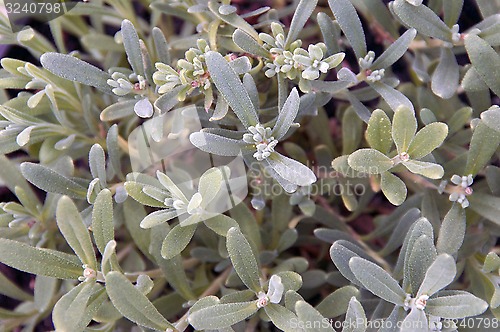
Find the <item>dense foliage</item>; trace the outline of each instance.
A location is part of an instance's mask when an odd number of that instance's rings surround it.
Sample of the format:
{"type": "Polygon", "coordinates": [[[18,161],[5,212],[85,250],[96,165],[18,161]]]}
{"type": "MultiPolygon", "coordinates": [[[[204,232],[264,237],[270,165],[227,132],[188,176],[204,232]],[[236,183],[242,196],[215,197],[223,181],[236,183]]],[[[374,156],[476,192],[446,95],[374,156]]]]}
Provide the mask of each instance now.
{"type": "Polygon", "coordinates": [[[113,331],[274,331],[479,331],[500,329],[500,259],[496,245],[500,230],[500,169],[497,165],[500,136],[500,52],[500,0],[492,0],[338,0],[268,1],[272,8],[259,1],[200,0],[91,0],[44,24],[40,32],[30,27],[12,33],[7,17],[0,13],[0,43],[12,46],[11,57],[24,48],[33,60],[2,57],[0,73],[0,178],[16,199],[0,204],[0,330],[113,331]],[[33,273],[33,283],[11,277],[33,273]]]}

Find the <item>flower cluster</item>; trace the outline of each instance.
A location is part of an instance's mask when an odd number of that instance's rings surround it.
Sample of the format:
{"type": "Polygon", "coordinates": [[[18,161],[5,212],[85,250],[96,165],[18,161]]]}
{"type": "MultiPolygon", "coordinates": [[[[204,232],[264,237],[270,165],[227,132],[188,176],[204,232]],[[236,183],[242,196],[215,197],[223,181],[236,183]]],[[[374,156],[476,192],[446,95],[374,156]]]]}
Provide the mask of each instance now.
{"type": "Polygon", "coordinates": [[[270,52],[272,57],[266,61],[266,69],[265,76],[272,77],[280,73],[284,73],[288,79],[292,80],[299,79],[299,86],[303,92],[309,91],[311,84],[307,81],[312,81],[318,79],[321,73],[326,73],[331,69],[336,67],[341,63],[344,58],[344,53],[335,54],[325,58],[327,51],[325,43],[310,44],[307,50],[301,48],[302,44],[302,40],[296,40],[288,45],[285,41],[285,33],[281,25],[275,23],[271,24],[272,36],[263,32],[259,34],[260,39],[264,42],[264,47],[270,52]]]}
{"type": "Polygon", "coordinates": [[[459,203],[464,209],[469,206],[469,202],[466,196],[473,194],[473,190],[470,186],[473,184],[473,179],[472,175],[464,176],[459,176],[455,174],[451,177],[451,182],[456,185],[454,191],[450,194],[449,199],[450,201],[459,203]]]}

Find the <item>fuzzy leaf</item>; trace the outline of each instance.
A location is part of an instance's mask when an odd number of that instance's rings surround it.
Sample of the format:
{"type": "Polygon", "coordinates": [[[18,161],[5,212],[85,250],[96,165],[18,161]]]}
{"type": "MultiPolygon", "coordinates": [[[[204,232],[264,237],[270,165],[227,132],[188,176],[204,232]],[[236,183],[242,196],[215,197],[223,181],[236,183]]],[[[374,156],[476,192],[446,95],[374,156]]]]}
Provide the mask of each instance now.
{"type": "Polygon", "coordinates": [[[235,270],[240,278],[247,287],[257,293],[261,290],[259,279],[259,268],[249,243],[239,229],[240,228],[232,227],[227,234],[227,242],[226,242],[228,253],[235,270]]]}
{"type": "Polygon", "coordinates": [[[488,307],[488,304],[483,300],[467,292],[461,291],[443,291],[436,297],[432,298],[427,301],[426,312],[429,314],[447,319],[458,319],[466,317],[481,315],[488,307]]]}
{"type": "Polygon", "coordinates": [[[240,29],[236,29],[233,35],[233,40],[235,44],[243,50],[251,54],[257,55],[266,58],[270,58],[270,53],[251,36],[244,31],[240,29]]]}
{"type": "Polygon", "coordinates": [[[392,8],[396,15],[407,25],[416,29],[421,34],[446,41],[451,42],[451,31],[441,19],[428,7],[424,5],[415,6],[410,4],[405,0],[395,0],[392,4],[392,8]]]}
{"type": "Polygon", "coordinates": [[[162,257],[166,259],[170,259],[180,254],[184,250],[191,240],[197,227],[196,223],[195,225],[186,226],[176,225],[167,235],[164,240],[162,245],[161,252],[162,257]]]}
{"type": "Polygon", "coordinates": [[[452,255],[456,253],[460,248],[464,240],[465,233],[466,229],[466,224],[465,211],[458,204],[454,204],[445,216],[440,228],[436,246],[438,253],[445,253],[452,255]]]}
{"type": "Polygon", "coordinates": [[[258,123],[258,119],[257,114],[252,102],[241,81],[235,72],[221,54],[214,52],[208,52],[206,56],[206,61],[208,69],[216,87],[224,97],[244,126],[247,128],[258,123]]]}
{"type": "Polygon", "coordinates": [[[348,306],[350,300],[354,297],[359,297],[359,290],[352,286],[345,286],[338,289],[326,297],[318,304],[316,308],[321,314],[327,318],[331,318],[339,316],[345,313],[348,306]]]}
{"type": "Polygon", "coordinates": [[[367,51],[365,36],[361,22],[353,5],[349,0],[329,0],[328,3],[338,23],[354,50],[357,58],[362,58],[366,55],[367,51]]]}
{"type": "Polygon", "coordinates": [[[108,94],[112,94],[111,87],[107,84],[107,80],[111,78],[110,75],[98,68],[75,57],[68,55],[56,53],[46,53],[41,56],[40,61],[44,68],[58,76],[68,80],[77,82],[85,85],[92,86],[108,94]]]}
{"type": "Polygon", "coordinates": [[[188,320],[193,327],[198,330],[202,330],[206,329],[210,330],[226,328],[239,322],[244,320],[255,313],[258,309],[255,301],[249,302],[230,303],[220,304],[214,304],[208,307],[196,311],[190,314],[188,320]]]}
{"type": "Polygon", "coordinates": [[[399,38],[394,42],[375,60],[370,68],[375,69],[383,69],[388,68],[391,66],[405,54],[409,46],[415,37],[417,33],[415,29],[409,29],[399,38]]]}
{"type": "Polygon", "coordinates": [[[131,284],[129,280],[119,272],[111,272],[106,275],[106,289],[110,299],[117,310],[124,316],[131,321],[139,325],[152,329],[164,331],[168,328],[175,330],[175,327],[164,318],[142,292],[131,284]]]}
{"type": "Polygon", "coordinates": [[[121,32],[122,34],[124,47],[126,52],[128,61],[131,66],[133,71],[135,74],[145,76],[143,61],[139,39],[137,32],[135,28],[132,23],[128,20],[123,20],[121,26],[121,32]]]}
{"type": "Polygon", "coordinates": [[[485,41],[476,35],[468,34],[465,40],[465,45],[467,53],[474,68],[479,75],[493,92],[498,96],[500,96],[500,55],[485,41]]]}
{"type": "Polygon", "coordinates": [[[81,199],[85,199],[87,191],[87,189],[70,179],[45,166],[38,164],[27,162],[21,164],[21,172],[26,179],[35,186],[47,192],[60,194],[69,196],[73,198],[81,199]]]}
{"type": "Polygon", "coordinates": [[[436,259],[430,266],[427,271],[423,280],[417,293],[417,297],[424,294],[430,296],[449,285],[454,279],[456,274],[456,268],[455,261],[451,255],[445,254],[440,254],[436,259]]]}
{"type": "Polygon", "coordinates": [[[385,112],[377,108],[372,114],[368,123],[366,134],[366,138],[371,148],[375,149],[379,151],[384,154],[388,153],[392,145],[391,128],[391,123],[389,118],[385,112]]]}
{"type": "Polygon", "coordinates": [[[356,277],[362,284],[367,289],[375,295],[391,303],[402,306],[406,296],[406,294],[396,280],[395,280],[384,270],[375,264],[367,260],[357,257],[352,257],[349,262],[349,266],[356,277]]]}
{"type": "Polygon", "coordinates": [[[295,310],[299,319],[303,324],[306,328],[303,328],[305,332],[321,331],[325,331],[334,332],[333,327],[329,324],[323,324],[325,318],[318,311],[305,301],[298,301],[295,305],[295,310]],[[316,328],[307,328],[307,327],[312,325],[316,328]]]}
{"type": "MultiPolygon", "coordinates": [[[[392,125],[392,136],[397,148],[398,153],[407,152],[411,142],[415,135],[417,128],[417,121],[415,117],[414,111],[406,107],[399,107],[395,112],[392,125]]],[[[410,155],[411,159],[413,157],[410,155]]]]}
{"type": "Polygon", "coordinates": [[[19,270],[33,274],[40,275],[62,279],[76,279],[82,275],[83,270],[81,266],[82,264],[76,256],[49,249],[36,248],[20,242],[2,238],[0,241],[0,262],[19,270]]]}
{"type": "Polygon", "coordinates": [[[352,297],[349,302],[345,320],[346,324],[342,330],[342,332],[365,332],[367,325],[367,320],[364,309],[359,301],[354,297],[352,297]]]}
{"type": "Polygon", "coordinates": [[[411,142],[408,148],[408,153],[411,159],[419,159],[427,155],[433,151],[443,143],[448,134],[448,127],[445,123],[435,122],[430,124],[419,130],[411,142]]]}
{"type": "Polygon", "coordinates": [[[459,85],[459,66],[457,62],[456,58],[451,49],[443,47],[441,49],[441,53],[438,66],[436,68],[432,76],[432,80],[431,85],[432,91],[438,96],[444,99],[448,99],[454,96],[459,85]]]}
{"type": "Polygon", "coordinates": [[[393,174],[389,172],[383,172],[381,176],[381,188],[384,194],[391,203],[397,206],[402,204],[405,200],[407,195],[407,189],[405,184],[400,178],[393,174]]]}
{"type": "Polygon", "coordinates": [[[481,121],[478,124],[474,130],[470,143],[466,166],[463,174],[471,174],[474,176],[486,166],[497,149],[500,143],[500,133],[491,128],[481,121]]]}
{"type": "Polygon", "coordinates": [[[84,264],[86,264],[90,267],[95,270],[97,269],[97,262],[90,235],[77,208],[71,199],[66,196],[64,196],[59,199],[57,206],[56,215],[57,225],[69,245],[84,264]]]}
{"type": "Polygon", "coordinates": [[[300,0],[300,1],[295,9],[294,13],[287,36],[285,43],[285,47],[289,46],[289,45],[297,40],[299,34],[303,29],[307,21],[316,7],[319,0],[300,0]]]}
{"type": "Polygon", "coordinates": [[[294,121],[296,117],[299,110],[300,102],[299,95],[296,88],[293,88],[290,94],[286,100],[282,108],[279,112],[278,117],[276,121],[275,127],[273,129],[273,137],[278,140],[280,140],[287,133],[294,121]]]}
{"type": "Polygon", "coordinates": [[[369,174],[380,174],[388,170],[393,167],[393,163],[390,158],[385,155],[377,150],[371,149],[360,149],[352,153],[348,158],[348,162],[350,167],[357,171],[369,174]]]}
{"type": "Polygon", "coordinates": [[[98,194],[93,206],[92,215],[92,230],[97,247],[102,255],[106,246],[109,241],[114,240],[113,210],[113,204],[111,192],[107,189],[104,189],[98,194]]]}
{"type": "Polygon", "coordinates": [[[269,317],[275,326],[281,330],[286,331],[295,332],[299,332],[303,330],[298,328],[291,322],[297,322],[297,317],[293,312],[282,306],[273,303],[269,303],[268,305],[264,307],[265,312],[269,317]]]}

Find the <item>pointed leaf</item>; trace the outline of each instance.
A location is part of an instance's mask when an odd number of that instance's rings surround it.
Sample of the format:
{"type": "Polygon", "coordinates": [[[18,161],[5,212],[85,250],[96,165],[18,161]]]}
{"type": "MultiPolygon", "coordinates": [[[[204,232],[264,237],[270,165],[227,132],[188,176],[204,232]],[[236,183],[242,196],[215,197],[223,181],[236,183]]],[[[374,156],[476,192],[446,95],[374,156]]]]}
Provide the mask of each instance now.
{"type": "Polygon", "coordinates": [[[121,26],[121,32],[122,34],[124,47],[126,52],[128,61],[130,64],[134,73],[138,75],[145,77],[144,65],[143,64],[144,62],[142,56],[140,44],[138,35],[136,30],[132,23],[128,20],[123,20],[121,26]]]}
{"type": "Polygon", "coordinates": [[[360,19],[352,3],[348,0],[329,0],[328,3],[338,23],[354,50],[357,58],[363,58],[367,52],[365,36],[360,19]]]}
{"type": "Polygon", "coordinates": [[[296,117],[299,110],[300,103],[300,99],[296,88],[293,88],[290,94],[286,100],[282,108],[279,112],[278,117],[276,121],[275,127],[273,129],[273,137],[278,140],[280,140],[287,133],[294,121],[296,117]]]}
{"type": "Polygon", "coordinates": [[[110,299],[117,310],[124,316],[131,321],[139,325],[152,329],[163,331],[169,328],[175,330],[175,327],[164,318],[157,310],[149,300],[142,292],[132,285],[128,279],[119,272],[111,272],[106,275],[106,289],[110,299]]]}
{"type": "Polygon", "coordinates": [[[375,264],[367,260],[358,257],[354,257],[349,260],[349,265],[353,273],[363,286],[375,295],[389,302],[402,306],[406,296],[406,294],[396,280],[395,280],[384,270],[375,264]]]}
{"type": "Polygon", "coordinates": [[[449,285],[454,280],[456,273],[456,266],[455,261],[451,255],[445,254],[440,254],[436,259],[430,266],[427,271],[423,280],[417,293],[417,297],[424,294],[430,296],[449,285]]]}
{"type": "Polygon", "coordinates": [[[299,34],[303,29],[307,21],[316,7],[319,0],[300,0],[300,1],[295,9],[288,33],[285,43],[285,48],[297,40],[299,34]]]}
{"type": "Polygon", "coordinates": [[[77,208],[71,199],[66,196],[64,196],[59,199],[57,206],[56,215],[57,225],[69,245],[84,264],[88,264],[91,269],[97,270],[97,262],[93,246],[89,232],[83,221],[77,208]]]}
{"type": "Polygon", "coordinates": [[[461,208],[459,204],[454,204],[445,216],[440,228],[436,246],[438,253],[446,253],[452,255],[456,253],[460,248],[464,240],[465,233],[466,229],[466,222],[465,211],[461,208]]]}
{"type": "Polygon", "coordinates": [[[417,33],[415,29],[409,29],[399,38],[394,42],[375,60],[370,68],[375,69],[383,69],[388,68],[391,66],[405,54],[409,46],[415,37],[417,33]]]}
{"type": "Polygon", "coordinates": [[[465,40],[465,45],[468,55],[475,70],[493,92],[498,96],[500,96],[500,55],[485,41],[476,35],[468,34],[465,40]]]}
{"type": "Polygon", "coordinates": [[[261,290],[259,279],[259,268],[249,243],[239,229],[240,228],[232,227],[227,234],[227,241],[226,243],[229,256],[236,272],[245,285],[250,289],[257,293],[261,290]]]}
{"type": "Polygon", "coordinates": [[[426,311],[429,314],[447,319],[458,319],[466,317],[481,315],[488,307],[488,304],[483,300],[467,292],[461,291],[444,291],[439,293],[439,296],[432,298],[427,301],[426,311]]]}

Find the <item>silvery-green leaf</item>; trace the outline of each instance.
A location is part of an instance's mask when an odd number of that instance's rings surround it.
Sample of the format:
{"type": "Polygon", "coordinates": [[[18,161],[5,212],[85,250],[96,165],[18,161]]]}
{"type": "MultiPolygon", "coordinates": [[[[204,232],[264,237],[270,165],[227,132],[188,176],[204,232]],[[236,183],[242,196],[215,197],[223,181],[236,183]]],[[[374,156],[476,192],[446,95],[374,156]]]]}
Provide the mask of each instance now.
{"type": "Polygon", "coordinates": [[[345,35],[349,41],[356,54],[356,58],[362,58],[366,55],[367,51],[365,36],[361,22],[352,3],[348,0],[329,0],[328,3],[337,21],[345,35]]]}
{"type": "Polygon", "coordinates": [[[134,99],[130,99],[128,100],[120,101],[111,105],[107,107],[101,112],[100,117],[101,121],[112,121],[120,119],[134,114],[134,107],[138,101],[134,99]]]}
{"type": "Polygon", "coordinates": [[[464,4],[464,0],[443,0],[443,8],[444,20],[445,24],[449,27],[451,27],[456,24],[460,16],[464,4]]]}
{"type": "Polygon", "coordinates": [[[443,291],[438,294],[438,296],[432,298],[427,301],[426,310],[427,313],[439,317],[451,319],[457,319],[472,316],[476,316],[481,314],[488,308],[488,304],[483,300],[465,291],[443,291]]]}
{"type": "Polygon", "coordinates": [[[106,144],[109,160],[112,167],[115,173],[121,178],[123,177],[120,160],[121,154],[121,150],[118,143],[119,137],[118,125],[114,123],[109,129],[106,138],[106,144]]]}
{"type": "Polygon", "coordinates": [[[383,69],[388,68],[391,66],[405,54],[410,44],[413,40],[417,33],[415,29],[409,29],[399,38],[386,49],[372,64],[371,68],[376,69],[383,69]]]}
{"type": "Polygon", "coordinates": [[[136,115],[142,118],[149,118],[154,115],[152,114],[154,113],[153,106],[149,100],[148,98],[144,98],[135,103],[134,107],[134,111],[136,115]]]}
{"type": "Polygon", "coordinates": [[[482,270],[487,273],[490,273],[500,269],[500,258],[496,253],[492,252],[489,252],[484,261],[484,264],[482,270]]]}
{"type": "Polygon", "coordinates": [[[56,215],[57,225],[67,242],[83,263],[89,265],[89,267],[95,270],[97,269],[97,263],[95,254],[89,232],[83,221],[77,208],[71,199],[66,196],[64,196],[59,199],[57,206],[56,215]]]}
{"type": "Polygon", "coordinates": [[[411,159],[419,159],[429,154],[443,143],[448,134],[448,127],[446,124],[439,122],[435,122],[430,124],[419,130],[411,142],[409,146],[407,151],[411,159]]]}
{"type": "Polygon", "coordinates": [[[75,256],[63,253],[55,250],[36,248],[20,242],[2,238],[0,241],[0,262],[19,270],[33,274],[40,275],[62,279],[76,279],[81,276],[83,271],[80,260],[75,256]]]}
{"type": "Polygon", "coordinates": [[[363,286],[375,295],[391,303],[402,306],[405,300],[406,294],[396,280],[391,277],[391,275],[377,265],[369,261],[359,257],[354,257],[349,260],[349,266],[353,273],[363,286]]]}
{"type": "Polygon", "coordinates": [[[333,318],[341,315],[345,313],[352,298],[355,297],[355,298],[359,297],[359,290],[352,286],[345,286],[338,289],[323,299],[316,307],[316,308],[324,317],[329,318],[333,318]]]}
{"type": "Polygon", "coordinates": [[[468,155],[467,156],[467,163],[463,174],[472,174],[473,176],[483,169],[490,160],[492,156],[497,149],[500,143],[500,133],[486,125],[482,120],[475,128],[470,142],[468,155]]]}
{"type": "Polygon", "coordinates": [[[109,241],[114,240],[113,210],[113,205],[111,192],[107,189],[104,189],[98,194],[93,206],[92,213],[92,230],[96,245],[102,255],[106,246],[109,241]]]}
{"type": "Polygon", "coordinates": [[[95,87],[105,93],[112,94],[111,87],[107,84],[107,80],[111,78],[110,75],[98,68],[75,57],[68,55],[56,53],[46,53],[41,56],[40,61],[44,68],[56,75],[65,79],[76,82],[95,87]]]}
{"type": "MultiPolygon", "coordinates": [[[[352,84],[352,80],[347,80],[350,78],[345,78],[338,74],[339,80],[335,81],[326,81],[316,80],[310,82],[311,86],[311,91],[316,92],[324,92],[328,93],[333,94],[337,93],[341,91],[346,91],[348,87],[352,84]]],[[[341,72],[346,74],[346,71],[341,72]]]]}
{"type": "Polygon", "coordinates": [[[347,243],[342,243],[342,240],[338,240],[332,245],[330,249],[330,256],[333,262],[341,274],[352,283],[360,286],[362,285],[360,281],[358,281],[356,277],[351,270],[349,264],[350,259],[354,257],[361,257],[358,253],[353,251],[345,245],[347,243]]]}
{"type": "MultiPolygon", "coordinates": [[[[259,92],[256,85],[255,81],[252,75],[248,73],[245,73],[245,74],[242,81],[244,85],[255,108],[256,109],[260,108],[259,107],[259,92]]],[[[226,104],[226,108],[228,107],[226,102],[225,102],[224,98],[220,98],[222,102],[222,99],[226,104]]]]}
{"type": "Polygon", "coordinates": [[[492,129],[497,130],[495,131],[500,132],[500,107],[494,107],[494,106],[489,109],[481,113],[480,117],[483,121],[484,125],[485,124],[492,129]]]}
{"type": "Polygon", "coordinates": [[[227,236],[227,233],[230,228],[234,227],[238,227],[238,223],[233,219],[225,215],[221,214],[206,220],[204,222],[205,225],[216,233],[222,236],[227,236]]]}
{"type": "Polygon", "coordinates": [[[17,187],[21,188],[23,192],[26,197],[26,201],[28,201],[35,205],[39,203],[38,197],[34,193],[32,188],[25,179],[16,164],[5,156],[0,154],[0,178],[2,185],[7,187],[11,192],[15,192],[17,187]]]}
{"type": "Polygon", "coordinates": [[[446,41],[451,42],[452,32],[446,25],[431,9],[424,5],[416,6],[411,5],[405,0],[395,0],[392,4],[392,8],[399,19],[407,25],[416,29],[421,34],[446,41]]]}
{"type": "Polygon", "coordinates": [[[146,229],[148,229],[171,220],[172,219],[178,216],[178,212],[174,209],[173,210],[169,209],[165,209],[163,210],[155,211],[147,215],[140,223],[140,227],[146,229]]]}
{"type": "Polygon", "coordinates": [[[424,125],[427,125],[438,121],[435,115],[431,110],[427,108],[422,108],[419,115],[420,119],[424,125]]]}
{"type": "Polygon", "coordinates": [[[250,289],[257,293],[261,290],[259,279],[259,268],[256,259],[248,242],[239,229],[240,228],[233,227],[228,231],[226,245],[229,256],[236,272],[245,285],[250,289]]]}
{"type": "MultiPolygon", "coordinates": [[[[423,217],[418,220],[411,226],[409,231],[406,235],[393,274],[398,275],[402,274],[403,270],[407,271],[410,269],[408,267],[410,260],[409,258],[413,250],[416,241],[423,235],[425,235],[433,241],[434,235],[432,225],[426,218],[423,217]]],[[[409,281],[406,277],[403,281],[403,288],[406,289],[406,285],[409,281]]]]}
{"type": "Polygon", "coordinates": [[[251,36],[244,31],[240,29],[236,29],[232,37],[235,44],[243,50],[248,53],[260,56],[264,58],[270,58],[270,53],[251,36]]]}
{"type": "Polygon", "coordinates": [[[159,61],[166,64],[170,64],[171,62],[171,58],[169,50],[169,46],[163,33],[161,29],[154,27],[152,30],[152,34],[154,42],[156,52],[159,61]]]}
{"type": "Polygon", "coordinates": [[[361,142],[364,130],[363,127],[363,123],[356,113],[355,108],[348,108],[344,113],[342,117],[342,124],[343,128],[349,128],[349,130],[342,130],[342,155],[346,155],[351,153],[355,151],[359,146],[361,142]]]}
{"type": "Polygon", "coordinates": [[[413,111],[413,106],[410,100],[403,93],[380,81],[375,82],[369,84],[386,102],[390,106],[392,110],[396,111],[401,105],[413,111]]]}
{"type": "Polygon", "coordinates": [[[293,324],[294,321],[297,322],[297,316],[290,310],[280,305],[272,303],[270,303],[264,307],[265,312],[269,317],[274,325],[279,329],[285,331],[296,332],[303,331],[293,324]]]}
{"type": "Polygon", "coordinates": [[[191,240],[197,227],[197,224],[185,226],[177,225],[172,228],[165,238],[162,245],[161,252],[162,257],[166,259],[170,259],[180,254],[184,250],[191,240]]]}
{"type": "Polygon", "coordinates": [[[400,178],[393,174],[389,172],[383,172],[381,175],[381,183],[380,183],[382,191],[388,200],[393,204],[397,206],[402,204],[405,200],[407,195],[407,189],[405,184],[400,178]]]}
{"type": "Polygon", "coordinates": [[[410,287],[410,294],[416,294],[425,277],[425,275],[428,269],[437,257],[437,252],[434,246],[433,239],[426,235],[422,235],[414,241],[412,248],[408,251],[405,260],[404,279],[403,285],[406,286],[405,280],[406,282],[407,280],[410,287]]]}
{"type": "Polygon", "coordinates": [[[241,56],[229,62],[229,63],[231,67],[237,74],[238,75],[243,75],[247,73],[252,69],[251,64],[249,58],[246,56],[241,56]]]}
{"type": "Polygon", "coordinates": [[[298,186],[308,186],[317,181],[316,176],[312,170],[303,164],[299,162],[284,156],[280,154],[275,152],[265,160],[272,169],[280,176],[287,181],[298,186]]]}
{"type": "Polygon", "coordinates": [[[468,34],[465,40],[465,46],[470,60],[475,70],[493,92],[498,96],[500,96],[500,55],[485,41],[476,35],[468,34]]]}
{"type": "Polygon", "coordinates": [[[3,274],[1,272],[0,275],[0,294],[7,296],[7,297],[21,301],[33,301],[33,295],[29,294],[23,290],[3,274]]]}
{"type": "Polygon", "coordinates": [[[52,317],[55,328],[62,331],[80,331],[86,328],[92,319],[92,317],[97,311],[106,298],[102,286],[91,282],[86,283],[82,283],[77,286],[64,295],[55,305],[52,313],[52,317]]]}
{"type": "Polygon", "coordinates": [[[427,271],[418,291],[416,297],[418,297],[421,295],[426,295],[431,296],[440,290],[444,288],[450,284],[454,280],[456,273],[456,268],[455,261],[451,255],[445,254],[440,254],[434,261],[427,270],[427,271]]]}
{"type": "Polygon", "coordinates": [[[152,289],[154,287],[154,283],[151,278],[148,275],[142,274],[138,276],[137,281],[135,287],[145,295],[149,294],[149,293],[152,289]]]}
{"type": "Polygon", "coordinates": [[[455,57],[455,56],[450,48],[443,47],[441,50],[441,54],[438,65],[435,70],[432,76],[432,80],[431,85],[432,91],[438,96],[444,99],[448,99],[454,96],[457,89],[459,85],[459,66],[455,57]]]}
{"type": "Polygon", "coordinates": [[[128,319],[137,324],[149,328],[164,331],[168,328],[175,330],[175,327],[164,318],[157,310],[144,294],[130,283],[125,276],[118,272],[111,272],[106,275],[106,288],[108,295],[116,309],[124,316],[128,319]]]}
{"type": "Polygon", "coordinates": [[[438,253],[446,253],[452,255],[456,253],[460,248],[464,240],[466,229],[466,224],[465,211],[458,204],[454,204],[445,216],[440,228],[436,246],[438,253]]]}
{"type": "Polygon", "coordinates": [[[285,48],[289,46],[289,45],[297,40],[299,34],[304,27],[307,21],[316,7],[318,0],[300,0],[295,10],[285,42],[285,48]]]}
{"type": "Polygon", "coordinates": [[[390,158],[385,155],[379,151],[374,149],[360,149],[352,153],[348,158],[348,162],[350,167],[357,171],[369,174],[380,174],[388,170],[394,166],[390,158]]]}
{"type": "Polygon", "coordinates": [[[211,168],[201,175],[198,185],[198,192],[200,193],[204,203],[205,204],[215,197],[220,190],[224,180],[223,172],[218,168],[215,167],[211,168]]]}
{"type": "Polygon", "coordinates": [[[209,330],[225,328],[244,320],[255,313],[258,309],[255,301],[248,302],[243,302],[219,304],[214,304],[205,308],[197,310],[189,315],[188,318],[189,323],[197,330],[209,330]]]}
{"type": "Polygon", "coordinates": [[[323,12],[319,12],[317,16],[317,21],[321,31],[323,38],[324,42],[326,45],[328,50],[327,55],[335,54],[341,52],[339,45],[340,36],[341,32],[340,27],[337,22],[332,20],[327,14],[323,12]]]}
{"type": "Polygon", "coordinates": [[[409,160],[403,163],[404,166],[413,173],[422,175],[431,179],[438,179],[442,178],[444,174],[444,170],[441,165],[432,163],[415,160],[409,160]]]}
{"type": "Polygon", "coordinates": [[[76,135],[74,134],[72,134],[58,141],[54,144],[54,148],[57,150],[66,150],[70,148],[74,142],[75,141],[76,135]]]}
{"type": "Polygon", "coordinates": [[[311,305],[304,301],[298,301],[295,305],[295,311],[297,314],[299,321],[301,321],[305,327],[304,330],[305,332],[320,331],[328,331],[332,332],[334,331],[333,327],[329,324],[324,324],[326,319],[322,316],[320,312],[311,306],[311,305]],[[314,326],[314,328],[311,327],[314,326]]]}
{"type": "Polygon", "coordinates": [[[465,74],[462,80],[461,84],[465,91],[470,93],[477,92],[475,93],[487,91],[489,95],[489,89],[488,85],[487,85],[473,66],[470,66],[468,71],[465,74]]]}
{"type": "Polygon", "coordinates": [[[28,127],[27,127],[18,134],[16,139],[16,143],[20,146],[24,146],[29,143],[31,131],[37,127],[33,126],[30,126],[28,127]]]}
{"type": "Polygon", "coordinates": [[[399,107],[395,112],[392,125],[392,137],[397,148],[398,153],[407,152],[411,142],[414,138],[417,127],[417,121],[413,110],[407,107],[399,107]]]}
{"type": "Polygon", "coordinates": [[[208,2],[208,6],[211,12],[218,18],[232,26],[240,29],[244,31],[258,41],[258,34],[254,28],[240,16],[235,12],[228,14],[224,15],[220,14],[219,9],[221,5],[218,1],[212,0],[208,2]]]}
{"type": "Polygon", "coordinates": [[[371,148],[375,149],[385,154],[389,152],[390,148],[392,147],[391,124],[390,120],[386,113],[380,109],[376,109],[372,114],[369,120],[368,125],[366,132],[366,138],[371,148]]]}
{"type": "Polygon", "coordinates": [[[230,215],[233,219],[237,221],[242,232],[246,237],[253,248],[261,248],[262,244],[260,229],[251,210],[242,202],[230,210],[230,215]]]}
{"type": "Polygon", "coordinates": [[[74,181],[64,176],[45,166],[38,164],[26,162],[21,165],[21,172],[26,179],[35,186],[47,192],[67,195],[73,198],[81,199],[85,199],[87,191],[88,190],[74,181]]]}
{"type": "Polygon", "coordinates": [[[500,198],[495,196],[480,192],[475,192],[466,198],[470,201],[470,208],[480,215],[496,223],[496,224],[500,224],[500,213],[499,215],[500,207],[500,198]]]}
{"type": "Polygon", "coordinates": [[[356,298],[357,297],[352,297],[349,302],[345,320],[346,324],[343,328],[341,332],[365,332],[367,325],[367,320],[364,309],[361,304],[356,298]]]}
{"type": "Polygon", "coordinates": [[[201,150],[205,152],[212,153],[216,155],[225,156],[236,156],[242,152],[242,148],[246,145],[242,140],[238,140],[229,138],[219,135],[207,132],[195,132],[190,135],[190,140],[192,144],[201,150]]]}
{"type": "Polygon", "coordinates": [[[294,121],[297,115],[299,109],[300,103],[300,99],[296,88],[293,88],[285,102],[282,108],[279,112],[276,122],[272,135],[275,139],[280,140],[287,133],[294,121]]]}
{"type": "Polygon", "coordinates": [[[121,32],[123,40],[124,47],[126,52],[128,61],[131,65],[132,69],[135,74],[145,76],[143,61],[140,44],[138,35],[136,30],[132,23],[128,20],[123,20],[121,26],[121,32]]]}
{"type": "Polygon", "coordinates": [[[408,326],[404,330],[409,332],[413,332],[428,331],[428,325],[429,325],[425,311],[417,308],[412,308],[401,324],[401,326],[408,326]]]}
{"type": "Polygon", "coordinates": [[[34,293],[34,304],[40,313],[44,312],[49,309],[50,309],[53,304],[53,298],[59,285],[59,283],[57,279],[50,277],[40,276],[36,276],[35,282],[34,293]]]}
{"type": "Polygon", "coordinates": [[[106,180],[106,170],[105,153],[102,147],[98,144],[94,144],[91,148],[89,154],[89,165],[91,173],[94,178],[99,178],[102,187],[107,187],[106,180]]]}
{"type": "Polygon", "coordinates": [[[117,244],[115,240],[112,240],[107,243],[103,252],[102,253],[101,266],[101,270],[104,276],[105,276],[110,272],[113,270],[117,270],[120,271],[120,268],[118,264],[118,260],[116,254],[116,246],[117,244]]]}
{"type": "Polygon", "coordinates": [[[207,66],[215,85],[219,91],[224,97],[244,126],[247,128],[258,123],[258,119],[257,114],[252,102],[241,81],[229,64],[222,55],[216,52],[207,52],[206,59],[207,66]]]}

